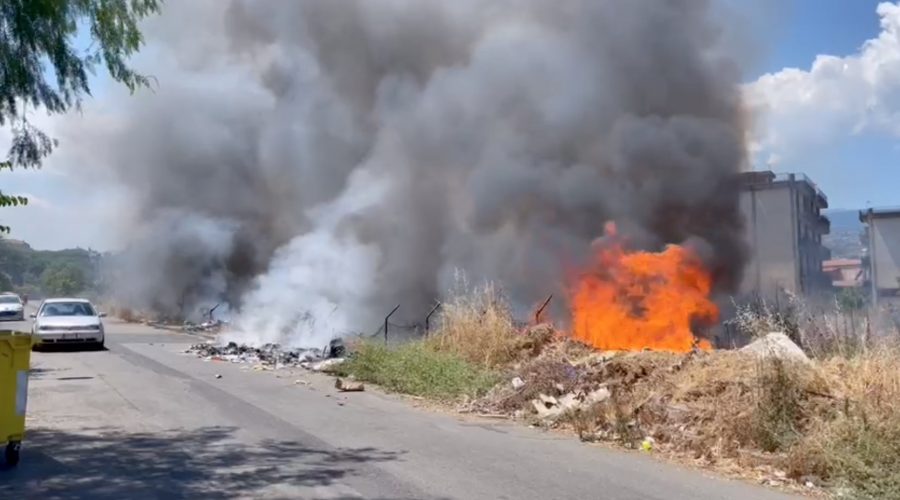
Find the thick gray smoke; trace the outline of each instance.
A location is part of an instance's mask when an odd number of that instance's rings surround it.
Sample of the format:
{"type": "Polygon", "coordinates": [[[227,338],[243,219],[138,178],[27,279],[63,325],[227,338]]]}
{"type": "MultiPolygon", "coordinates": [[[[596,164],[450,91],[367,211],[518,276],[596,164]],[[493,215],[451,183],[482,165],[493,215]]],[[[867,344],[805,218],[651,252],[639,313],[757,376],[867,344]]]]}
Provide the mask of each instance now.
{"type": "Polygon", "coordinates": [[[158,73],[159,90],[129,103],[128,119],[112,142],[118,180],[132,188],[141,213],[133,228],[131,297],[155,307],[182,310],[224,298],[240,308],[237,326],[253,340],[321,346],[334,333],[375,330],[384,314],[399,302],[401,318],[420,319],[463,270],[470,280],[496,280],[518,308],[527,308],[564,287],[567,272],[579,265],[608,219],[617,221],[622,232],[646,248],[701,239],[722,291],[734,286],[744,264],[734,176],[746,158],[738,69],[724,49],[711,4],[704,0],[454,0],[233,0],[177,3],[149,33],[168,71],[158,73]]]}

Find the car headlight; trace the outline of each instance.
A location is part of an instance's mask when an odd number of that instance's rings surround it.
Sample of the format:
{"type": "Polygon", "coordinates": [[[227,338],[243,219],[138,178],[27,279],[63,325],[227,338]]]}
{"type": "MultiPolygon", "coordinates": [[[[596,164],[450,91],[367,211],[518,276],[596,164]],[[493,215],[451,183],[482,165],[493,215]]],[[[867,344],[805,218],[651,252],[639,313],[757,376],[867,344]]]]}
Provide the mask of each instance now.
{"type": "Polygon", "coordinates": [[[98,324],[93,324],[95,325],[88,325],[87,328],[89,330],[99,331],[101,328],[102,327],[98,324]]]}

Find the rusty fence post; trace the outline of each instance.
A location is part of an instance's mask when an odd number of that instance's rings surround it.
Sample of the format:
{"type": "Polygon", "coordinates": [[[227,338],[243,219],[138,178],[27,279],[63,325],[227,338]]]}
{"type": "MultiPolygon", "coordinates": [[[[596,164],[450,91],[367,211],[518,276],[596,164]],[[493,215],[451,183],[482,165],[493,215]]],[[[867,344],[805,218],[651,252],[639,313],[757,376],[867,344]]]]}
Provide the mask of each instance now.
{"type": "Polygon", "coordinates": [[[548,296],[548,297],[537,311],[536,311],[534,319],[535,319],[535,324],[539,324],[541,315],[552,299],[553,298],[553,294],[552,294],[548,296]]]}
{"type": "Polygon", "coordinates": [[[436,304],[428,314],[425,319],[425,336],[428,336],[430,329],[430,319],[433,314],[443,305],[439,300],[436,304]]]}
{"type": "Polygon", "coordinates": [[[389,318],[399,309],[400,305],[399,303],[384,319],[384,342],[386,346],[388,341],[389,318]]]}

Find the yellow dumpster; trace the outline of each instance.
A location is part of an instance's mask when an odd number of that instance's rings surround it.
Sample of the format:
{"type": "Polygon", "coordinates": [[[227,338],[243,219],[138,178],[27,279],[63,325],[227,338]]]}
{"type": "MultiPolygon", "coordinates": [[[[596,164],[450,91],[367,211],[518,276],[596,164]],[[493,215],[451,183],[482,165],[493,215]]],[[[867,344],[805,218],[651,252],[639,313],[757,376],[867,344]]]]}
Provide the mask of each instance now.
{"type": "Polygon", "coordinates": [[[30,366],[30,356],[33,344],[33,335],[0,330],[0,445],[6,444],[4,456],[7,465],[14,466],[19,462],[19,452],[25,429],[25,419],[28,385],[28,377],[30,366]]]}

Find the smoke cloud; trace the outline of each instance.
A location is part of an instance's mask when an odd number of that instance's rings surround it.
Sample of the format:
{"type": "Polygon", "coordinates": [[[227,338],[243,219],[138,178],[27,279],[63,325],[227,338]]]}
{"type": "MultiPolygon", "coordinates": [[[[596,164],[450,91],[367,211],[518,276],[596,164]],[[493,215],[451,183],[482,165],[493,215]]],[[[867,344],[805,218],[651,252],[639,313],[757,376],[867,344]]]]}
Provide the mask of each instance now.
{"type": "Polygon", "coordinates": [[[167,12],[148,29],[159,85],[155,92],[123,102],[125,120],[108,141],[110,174],[133,193],[136,217],[129,229],[128,267],[135,273],[122,287],[135,303],[178,314],[224,298],[240,310],[235,320],[243,340],[321,346],[334,334],[375,330],[386,312],[401,303],[398,318],[421,319],[462,270],[470,280],[495,280],[522,312],[565,286],[566,275],[581,263],[608,219],[641,248],[656,249],[668,243],[700,242],[721,291],[731,290],[740,278],[744,256],[734,176],[746,162],[739,68],[721,42],[723,29],[710,2],[703,0],[556,1],[522,0],[474,1],[386,0],[208,1],[167,3],[167,12]]]}

